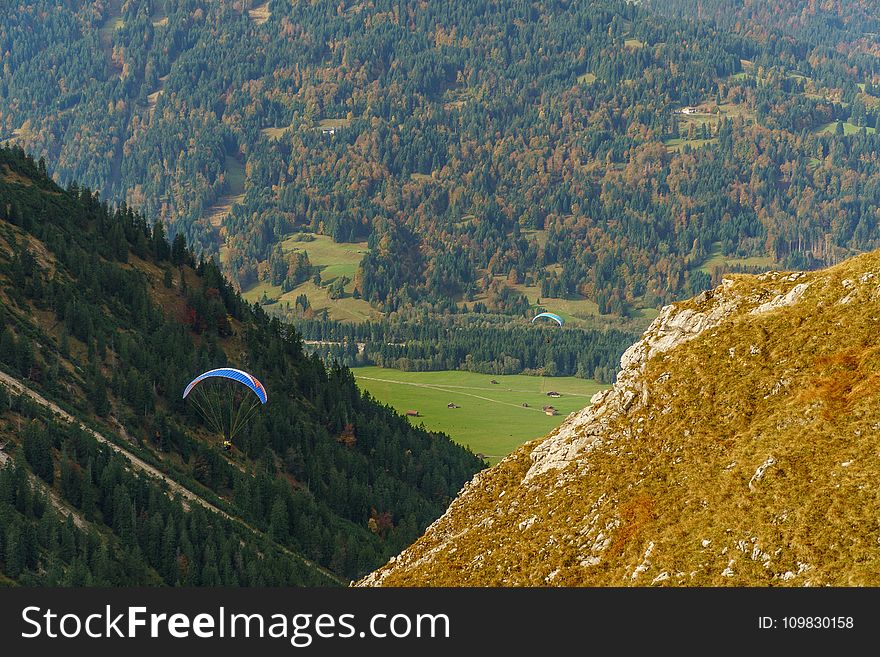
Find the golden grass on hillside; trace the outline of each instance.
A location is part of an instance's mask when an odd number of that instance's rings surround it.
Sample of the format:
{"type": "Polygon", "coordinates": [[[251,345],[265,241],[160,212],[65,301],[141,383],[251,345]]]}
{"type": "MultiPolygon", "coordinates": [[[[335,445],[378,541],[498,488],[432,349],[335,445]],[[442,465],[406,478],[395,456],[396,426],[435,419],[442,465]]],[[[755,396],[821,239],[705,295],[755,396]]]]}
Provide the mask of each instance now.
{"type": "MultiPolygon", "coordinates": [[[[537,440],[480,477],[480,481],[457,500],[443,519],[389,570],[384,585],[676,585],[681,586],[880,585],[880,439],[880,256],[875,252],[800,278],[736,276],[720,294],[741,300],[739,309],[716,327],[648,361],[642,377],[647,386],[648,404],[613,420],[592,449],[563,471],[551,471],[521,483],[537,440]],[[753,315],[750,310],[806,282],[809,286],[796,304],[753,315]]],[[[678,307],[699,312],[713,302],[694,298],[678,307]]]]}
{"type": "Polygon", "coordinates": [[[269,4],[268,0],[260,5],[254,7],[247,12],[252,21],[257,25],[261,25],[267,22],[271,15],[269,8],[269,4]]]}
{"type": "Polygon", "coordinates": [[[261,133],[265,135],[268,139],[273,140],[278,140],[286,133],[290,130],[290,126],[284,127],[267,127],[261,129],[261,133]]]}
{"type": "Polygon", "coordinates": [[[16,183],[25,186],[33,186],[33,181],[10,169],[8,165],[3,165],[0,171],[0,176],[5,182],[16,183]]]}

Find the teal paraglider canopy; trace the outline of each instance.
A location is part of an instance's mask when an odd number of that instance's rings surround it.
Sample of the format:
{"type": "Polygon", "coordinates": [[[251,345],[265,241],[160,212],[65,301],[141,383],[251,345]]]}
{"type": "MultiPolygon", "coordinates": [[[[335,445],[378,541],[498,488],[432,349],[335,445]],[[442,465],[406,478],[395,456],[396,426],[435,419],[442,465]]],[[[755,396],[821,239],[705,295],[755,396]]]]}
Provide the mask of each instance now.
{"type": "Polygon", "coordinates": [[[251,374],[235,368],[217,368],[203,373],[192,380],[183,391],[183,398],[190,400],[213,430],[223,436],[224,448],[228,450],[232,445],[232,441],[248,423],[257,409],[268,401],[266,390],[260,381],[251,374]]]}
{"type": "Polygon", "coordinates": [[[554,313],[546,312],[542,312],[535,316],[531,321],[532,324],[537,320],[541,318],[546,318],[551,319],[556,322],[560,326],[564,326],[564,320],[558,315],[554,313]]]}

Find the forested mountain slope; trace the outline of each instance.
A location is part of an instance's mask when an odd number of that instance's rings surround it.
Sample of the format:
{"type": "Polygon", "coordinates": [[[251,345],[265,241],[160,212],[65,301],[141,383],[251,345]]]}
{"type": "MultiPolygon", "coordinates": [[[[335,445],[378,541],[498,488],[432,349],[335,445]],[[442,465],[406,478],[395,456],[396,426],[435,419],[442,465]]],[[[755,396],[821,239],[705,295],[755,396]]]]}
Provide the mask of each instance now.
{"type": "Polygon", "coordinates": [[[666,307],[637,344],[625,351],[614,388],[594,395],[592,403],[547,437],[526,445],[496,466],[478,475],[418,542],[364,581],[373,585],[644,586],[876,586],[880,581],[878,497],[880,406],[880,346],[877,339],[880,316],[880,252],[872,252],[817,272],[770,272],[756,276],[737,275],[697,297],[666,307]]]}
{"type": "Polygon", "coordinates": [[[866,54],[877,51],[876,37],[880,31],[880,20],[873,0],[775,0],[771,2],[756,0],[647,0],[646,4],[659,12],[679,18],[697,18],[752,37],[759,41],[795,38],[803,44],[816,49],[813,54],[818,54],[823,49],[840,49],[852,53],[861,51],[866,54]]]}
{"type": "Polygon", "coordinates": [[[372,0],[319,3],[281,1],[41,0],[19,3],[0,20],[0,139],[10,138],[47,158],[62,185],[73,179],[138,206],[186,235],[197,251],[221,252],[225,269],[244,290],[261,283],[298,295],[323,293],[307,260],[279,242],[300,230],[369,246],[356,272],[332,294],[361,297],[386,312],[416,307],[447,314],[487,302],[493,312],[526,314],[536,298],[592,299],[601,314],[628,315],[710,287],[720,272],[770,266],[816,267],[877,246],[880,170],[876,161],[879,69],[873,4],[855,0],[813,3],[699,0],[649,4],[614,0],[538,2],[372,0]]]}
{"type": "Polygon", "coordinates": [[[85,188],[56,186],[48,177],[43,162],[36,163],[17,149],[0,148],[0,369],[125,446],[131,452],[257,531],[164,496],[162,483],[127,470],[124,460],[75,426],[56,421],[29,399],[0,390],[0,452],[5,468],[0,469],[0,573],[13,582],[36,584],[327,584],[329,579],[284,552],[290,550],[331,570],[340,582],[364,573],[415,539],[481,465],[479,460],[441,435],[425,432],[358,391],[347,368],[326,369],[319,359],[303,355],[299,335],[242,301],[211,261],[196,260],[180,234],[169,244],[160,223],[152,225],[142,215],[125,206],[115,209],[85,188]],[[227,454],[181,392],[197,372],[225,365],[242,367],[257,374],[271,396],[227,454]]]}

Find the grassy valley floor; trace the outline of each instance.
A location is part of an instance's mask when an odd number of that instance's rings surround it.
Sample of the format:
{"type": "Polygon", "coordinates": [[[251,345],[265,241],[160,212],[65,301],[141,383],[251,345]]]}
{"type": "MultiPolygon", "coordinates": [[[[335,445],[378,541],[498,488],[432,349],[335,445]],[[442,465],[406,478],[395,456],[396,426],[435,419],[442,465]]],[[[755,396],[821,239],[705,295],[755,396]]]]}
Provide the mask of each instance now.
{"type": "Polygon", "coordinates": [[[519,375],[491,375],[460,371],[408,372],[377,367],[352,368],[359,385],[381,402],[390,405],[400,412],[417,411],[420,415],[409,419],[416,424],[423,423],[428,430],[445,432],[455,441],[485,455],[492,465],[523,443],[544,435],[562,423],[567,415],[588,405],[591,395],[607,386],[594,381],[572,377],[542,377],[519,375]],[[541,409],[549,404],[556,408],[557,415],[549,416],[541,409]],[[548,397],[546,392],[557,391],[561,396],[557,398],[548,397]],[[447,408],[453,402],[458,408],[447,408]]]}

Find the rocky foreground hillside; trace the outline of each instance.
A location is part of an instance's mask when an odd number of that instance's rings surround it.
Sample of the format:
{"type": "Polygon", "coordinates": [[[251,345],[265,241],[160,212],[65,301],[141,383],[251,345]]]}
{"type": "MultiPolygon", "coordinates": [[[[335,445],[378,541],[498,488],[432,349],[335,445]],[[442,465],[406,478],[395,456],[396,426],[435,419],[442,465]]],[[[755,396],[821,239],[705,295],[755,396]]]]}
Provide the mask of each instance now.
{"type": "Polygon", "coordinates": [[[737,276],[691,300],[666,307],[642,338],[624,354],[615,386],[594,396],[590,406],[570,416],[556,432],[526,445],[467,484],[451,507],[415,544],[358,584],[392,586],[748,585],[880,585],[880,253],[869,253],[820,272],[737,276]]]}

